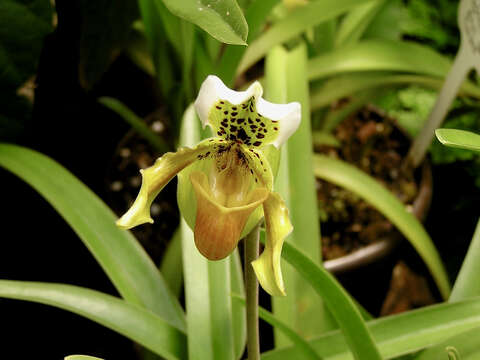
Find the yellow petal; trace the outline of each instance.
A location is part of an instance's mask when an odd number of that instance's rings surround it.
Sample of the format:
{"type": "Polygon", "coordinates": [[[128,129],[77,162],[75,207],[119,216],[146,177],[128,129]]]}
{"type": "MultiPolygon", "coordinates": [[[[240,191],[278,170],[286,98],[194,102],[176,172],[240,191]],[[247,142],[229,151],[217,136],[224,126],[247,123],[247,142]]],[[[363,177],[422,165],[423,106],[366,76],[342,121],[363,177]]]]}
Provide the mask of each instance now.
{"type": "Polygon", "coordinates": [[[271,193],[263,204],[266,228],[266,233],[267,237],[264,251],[258,259],[252,262],[253,267],[260,284],[264,290],[273,296],[286,296],[281,269],[281,253],[284,240],[289,235],[293,228],[288,215],[288,210],[282,198],[277,193],[271,193]]]}
{"type": "Polygon", "coordinates": [[[150,208],[153,201],[158,194],[163,188],[176,174],[194,161],[200,156],[209,151],[212,146],[207,143],[201,143],[193,149],[189,148],[182,148],[174,153],[167,153],[155,161],[154,165],[146,169],[140,170],[142,177],[142,183],[140,191],[135,201],[131,207],[116,223],[120,228],[128,229],[148,222],[153,224],[153,220],[150,215],[150,208]]]}
{"type": "Polygon", "coordinates": [[[219,260],[224,258],[230,254],[236,247],[243,229],[251,213],[261,204],[267,199],[269,192],[266,188],[256,188],[249,193],[245,198],[241,206],[227,207],[219,204],[211,192],[207,177],[203,172],[192,172],[190,177],[197,199],[197,208],[196,221],[194,231],[195,243],[200,253],[210,260],[219,260]]]}

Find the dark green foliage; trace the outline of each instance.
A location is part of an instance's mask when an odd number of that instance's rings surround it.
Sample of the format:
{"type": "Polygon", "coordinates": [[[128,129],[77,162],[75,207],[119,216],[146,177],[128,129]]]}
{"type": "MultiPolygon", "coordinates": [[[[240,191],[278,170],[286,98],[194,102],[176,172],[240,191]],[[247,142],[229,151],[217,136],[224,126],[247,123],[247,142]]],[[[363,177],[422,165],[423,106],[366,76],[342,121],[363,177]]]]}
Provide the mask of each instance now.
{"type": "MultiPolygon", "coordinates": [[[[377,105],[386,111],[388,115],[397,120],[400,126],[413,136],[417,134],[423,125],[429,114],[436,100],[437,95],[436,91],[415,86],[412,86],[398,90],[391,90],[377,100],[377,105]]],[[[432,144],[429,150],[433,164],[447,164],[459,161],[463,161],[468,172],[474,177],[476,185],[480,188],[480,156],[476,153],[472,151],[443,146],[439,141],[435,139],[432,144]]],[[[454,104],[442,128],[451,128],[471,131],[475,133],[480,133],[480,108],[474,106],[469,104],[468,100],[457,99],[454,104]]]]}
{"type": "Polygon", "coordinates": [[[425,42],[441,51],[455,52],[459,44],[459,33],[457,25],[457,9],[459,1],[451,0],[409,0],[406,2],[407,16],[402,25],[402,29],[404,34],[425,42]]]}
{"type": "Polygon", "coordinates": [[[22,131],[24,122],[30,116],[31,108],[30,102],[25,98],[17,95],[17,90],[36,73],[39,58],[45,36],[52,30],[52,8],[49,0],[1,0],[0,5],[0,133],[0,140],[14,140],[22,131]]]}
{"type": "Polygon", "coordinates": [[[2,0],[0,3],[0,89],[3,91],[7,89],[11,90],[15,90],[31,76],[35,73],[37,64],[44,38],[52,29],[51,21],[52,11],[49,0],[2,0]]]}
{"type": "Polygon", "coordinates": [[[82,27],[80,57],[80,77],[82,85],[87,89],[91,89],[94,84],[99,80],[108,67],[116,57],[126,46],[132,31],[132,24],[139,16],[138,6],[136,0],[81,0],[82,23],[82,27]]]}

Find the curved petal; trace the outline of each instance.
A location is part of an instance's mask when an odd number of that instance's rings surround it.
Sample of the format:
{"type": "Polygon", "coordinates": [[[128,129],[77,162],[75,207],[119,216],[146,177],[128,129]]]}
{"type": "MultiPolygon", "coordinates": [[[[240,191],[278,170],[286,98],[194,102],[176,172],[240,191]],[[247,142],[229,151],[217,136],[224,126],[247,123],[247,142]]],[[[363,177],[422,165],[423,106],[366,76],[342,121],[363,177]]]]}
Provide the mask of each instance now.
{"type": "Polygon", "coordinates": [[[240,92],[232,90],[225,85],[219,77],[213,75],[209,75],[202,84],[197,98],[194,104],[195,108],[204,127],[208,125],[212,126],[209,117],[211,109],[221,100],[225,100],[229,102],[233,105],[238,105],[243,103],[252,97],[260,98],[263,93],[263,89],[259,82],[255,82],[245,91],[240,91],[240,92]]]}
{"type": "Polygon", "coordinates": [[[261,98],[257,102],[257,111],[263,116],[272,120],[272,123],[277,124],[278,132],[277,136],[272,143],[274,146],[278,148],[296,131],[300,124],[301,118],[301,104],[297,102],[294,102],[286,104],[277,104],[271,103],[261,98]]]}
{"type": "Polygon", "coordinates": [[[258,259],[252,262],[252,264],[259,282],[264,290],[273,296],[286,296],[281,269],[281,253],[284,240],[289,235],[293,228],[288,215],[288,210],[282,198],[277,193],[270,193],[267,199],[263,204],[264,212],[265,216],[266,232],[267,237],[264,251],[258,259]]]}
{"type": "Polygon", "coordinates": [[[203,142],[194,148],[182,148],[174,153],[167,153],[155,161],[154,165],[146,169],[140,170],[142,177],[142,183],[140,191],[135,201],[128,211],[116,222],[117,226],[124,229],[128,229],[148,222],[153,224],[153,220],[150,215],[150,207],[154,199],[163,188],[177,173],[196,160],[202,157],[211,150],[213,145],[207,142],[203,142]]]}
{"type": "Polygon", "coordinates": [[[235,141],[251,147],[262,147],[271,143],[277,148],[284,143],[289,136],[298,128],[301,116],[301,106],[297,102],[286,104],[273,104],[261,98],[263,90],[258,82],[253,83],[246,91],[238,92],[232,90],[225,86],[217,76],[209,76],[202,84],[199,95],[195,102],[195,107],[204,126],[210,126],[215,135],[229,141],[235,141]]]}
{"type": "Polygon", "coordinates": [[[197,199],[197,212],[194,233],[195,243],[200,253],[210,260],[219,260],[224,258],[230,254],[236,247],[243,229],[251,213],[268,198],[269,191],[265,188],[256,188],[247,195],[242,205],[233,207],[226,207],[218,203],[210,190],[207,176],[201,172],[191,172],[190,177],[197,199]]]}

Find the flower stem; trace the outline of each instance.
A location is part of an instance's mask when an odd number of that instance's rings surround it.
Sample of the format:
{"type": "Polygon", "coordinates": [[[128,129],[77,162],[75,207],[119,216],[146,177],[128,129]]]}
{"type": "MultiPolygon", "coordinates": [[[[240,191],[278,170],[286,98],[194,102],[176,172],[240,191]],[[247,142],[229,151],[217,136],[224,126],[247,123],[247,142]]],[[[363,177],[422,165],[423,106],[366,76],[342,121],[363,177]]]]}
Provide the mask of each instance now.
{"type": "Polygon", "coordinates": [[[258,282],[253,268],[251,262],[257,259],[259,251],[259,232],[260,228],[258,224],[247,236],[245,239],[244,248],[244,262],[246,297],[247,336],[247,346],[248,360],[260,360],[259,336],[258,315],[258,295],[259,291],[258,286],[258,282]]]}

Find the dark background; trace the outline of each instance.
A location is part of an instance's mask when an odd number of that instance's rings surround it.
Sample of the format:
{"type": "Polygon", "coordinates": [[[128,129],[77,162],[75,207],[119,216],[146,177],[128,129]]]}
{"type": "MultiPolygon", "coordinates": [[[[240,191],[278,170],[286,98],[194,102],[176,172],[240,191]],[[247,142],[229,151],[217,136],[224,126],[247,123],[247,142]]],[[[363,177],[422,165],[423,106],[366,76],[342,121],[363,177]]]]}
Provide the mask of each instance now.
{"type": "MultiPolygon", "coordinates": [[[[152,94],[152,81],[125,57],[120,55],[99,82],[87,92],[79,82],[79,69],[82,29],[86,21],[80,9],[80,1],[57,0],[58,26],[45,40],[39,65],[32,120],[26,123],[25,136],[18,142],[52,157],[72,172],[104,200],[106,196],[105,179],[107,168],[117,144],[129,128],[112,113],[97,103],[96,97],[106,95],[118,98],[138,114],[143,116],[154,110],[157,101],[152,94]]],[[[77,236],[49,204],[29,186],[11,174],[0,169],[1,189],[4,210],[2,215],[3,233],[0,243],[0,277],[6,279],[67,283],[86,287],[117,295],[115,290],[99,266],[77,236]]],[[[134,359],[137,351],[130,341],[107,329],[79,316],[47,306],[13,300],[0,299],[1,359],[61,359],[68,354],[86,354],[108,359],[134,359]]],[[[433,167],[434,184],[431,210],[426,222],[427,229],[436,243],[453,279],[460,266],[475,227],[480,193],[472,178],[459,163],[433,167]]],[[[368,310],[378,314],[382,299],[381,294],[386,293],[394,261],[405,258],[411,267],[427,276],[427,272],[415,253],[405,241],[397,253],[382,263],[366,269],[356,275],[342,276],[343,282],[368,310]]]]}

